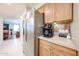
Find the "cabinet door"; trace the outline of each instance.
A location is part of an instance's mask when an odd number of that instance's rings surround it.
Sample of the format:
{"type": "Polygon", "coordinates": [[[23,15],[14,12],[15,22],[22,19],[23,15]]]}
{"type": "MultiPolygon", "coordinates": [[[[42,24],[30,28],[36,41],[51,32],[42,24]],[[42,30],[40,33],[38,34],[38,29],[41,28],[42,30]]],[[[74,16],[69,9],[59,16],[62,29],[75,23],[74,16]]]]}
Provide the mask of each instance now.
{"type": "Polygon", "coordinates": [[[51,55],[54,56],[76,56],[76,52],[78,51],[68,48],[66,48],[62,46],[54,44],[52,44],[51,49],[51,55]]]}
{"type": "Polygon", "coordinates": [[[70,3],[56,3],[55,6],[55,13],[56,21],[67,20],[72,20],[72,4],[70,3]]]}
{"type": "Polygon", "coordinates": [[[55,19],[54,14],[54,4],[50,3],[46,4],[45,3],[44,8],[45,20],[45,23],[52,23],[53,21],[54,19],[55,21],[54,17],[55,19]]]}
{"type": "Polygon", "coordinates": [[[50,43],[46,41],[43,40],[39,40],[39,56],[50,56],[50,43]]]}

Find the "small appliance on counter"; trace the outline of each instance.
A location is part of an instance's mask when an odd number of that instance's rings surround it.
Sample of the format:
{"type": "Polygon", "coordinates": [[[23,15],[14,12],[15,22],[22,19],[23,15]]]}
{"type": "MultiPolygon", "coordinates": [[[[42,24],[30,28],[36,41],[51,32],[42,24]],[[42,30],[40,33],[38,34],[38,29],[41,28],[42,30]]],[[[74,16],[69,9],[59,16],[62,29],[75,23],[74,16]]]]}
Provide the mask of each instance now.
{"type": "Polygon", "coordinates": [[[54,34],[53,29],[53,28],[52,24],[45,24],[43,28],[43,36],[46,37],[53,37],[53,32],[54,34]]]}
{"type": "Polygon", "coordinates": [[[70,38],[70,34],[68,30],[59,30],[59,37],[70,38]]]}

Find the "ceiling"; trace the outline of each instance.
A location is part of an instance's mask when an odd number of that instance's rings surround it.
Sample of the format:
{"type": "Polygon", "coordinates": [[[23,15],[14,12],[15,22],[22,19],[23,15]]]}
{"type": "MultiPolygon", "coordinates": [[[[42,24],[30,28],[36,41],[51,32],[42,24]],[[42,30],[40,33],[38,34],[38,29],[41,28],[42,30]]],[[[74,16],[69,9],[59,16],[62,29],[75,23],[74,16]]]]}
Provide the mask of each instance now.
{"type": "Polygon", "coordinates": [[[9,18],[15,18],[20,17],[23,13],[26,7],[28,6],[36,9],[43,5],[45,3],[14,3],[13,5],[13,3],[9,5],[8,3],[0,3],[0,17],[9,18]]]}

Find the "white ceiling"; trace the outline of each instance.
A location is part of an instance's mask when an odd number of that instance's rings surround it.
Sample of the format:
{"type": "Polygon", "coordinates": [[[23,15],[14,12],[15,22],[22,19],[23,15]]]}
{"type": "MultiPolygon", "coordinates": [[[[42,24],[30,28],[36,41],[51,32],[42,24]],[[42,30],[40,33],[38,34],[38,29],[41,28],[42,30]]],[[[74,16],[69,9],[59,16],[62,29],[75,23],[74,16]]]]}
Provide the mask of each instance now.
{"type": "Polygon", "coordinates": [[[27,5],[28,6],[33,8],[37,8],[36,9],[40,7],[40,6],[44,4],[45,3],[20,3],[12,4],[8,5],[7,3],[2,4],[4,3],[1,4],[0,2],[0,17],[9,18],[16,18],[22,15],[27,5]]]}

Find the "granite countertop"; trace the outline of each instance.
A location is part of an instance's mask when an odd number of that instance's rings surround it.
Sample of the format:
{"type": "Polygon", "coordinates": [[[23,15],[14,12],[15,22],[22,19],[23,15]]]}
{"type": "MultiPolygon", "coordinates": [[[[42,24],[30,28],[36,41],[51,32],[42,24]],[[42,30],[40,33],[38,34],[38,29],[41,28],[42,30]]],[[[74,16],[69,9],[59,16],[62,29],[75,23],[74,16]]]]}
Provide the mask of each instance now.
{"type": "Polygon", "coordinates": [[[65,37],[54,36],[50,38],[45,37],[41,36],[37,37],[43,40],[45,40],[49,42],[57,44],[62,46],[76,50],[78,50],[76,46],[73,42],[72,39],[64,38],[65,37]]]}

